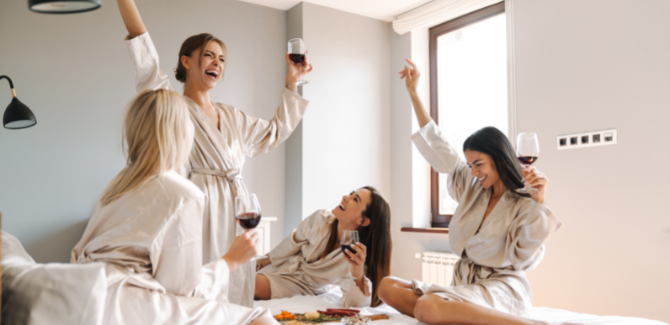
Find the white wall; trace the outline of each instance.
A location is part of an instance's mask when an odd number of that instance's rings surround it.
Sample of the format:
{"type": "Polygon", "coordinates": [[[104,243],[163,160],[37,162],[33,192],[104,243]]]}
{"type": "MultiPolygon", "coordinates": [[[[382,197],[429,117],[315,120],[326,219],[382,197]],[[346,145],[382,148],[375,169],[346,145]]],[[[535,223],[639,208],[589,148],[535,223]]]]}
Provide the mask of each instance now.
{"type": "Polygon", "coordinates": [[[670,265],[670,215],[667,208],[670,152],[665,131],[670,117],[670,2],[663,0],[634,1],[578,0],[547,1],[515,0],[514,8],[518,131],[538,132],[542,152],[537,166],[548,174],[550,181],[547,202],[565,225],[549,243],[546,258],[537,270],[529,273],[533,289],[535,304],[591,313],[639,316],[670,322],[669,298],[670,280],[667,276],[670,265]],[[618,145],[557,151],[556,135],[604,128],[618,128],[618,145]]]}
{"type": "Polygon", "coordinates": [[[392,77],[389,81],[391,85],[391,145],[392,149],[391,154],[392,210],[393,214],[392,231],[394,246],[392,261],[392,275],[406,279],[421,279],[421,261],[414,258],[415,254],[427,251],[449,251],[448,236],[443,234],[435,234],[400,232],[401,227],[420,227],[429,223],[430,203],[430,167],[420,156],[412,144],[410,136],[419,129],[410,98],[407,93],[404,81],[398,78],[396,73],[405,67],[405,58],[409,58],[421,66],[422,76],[420,80],[423,98],[429,99],[425,92],[429,77],[426,66],[428,64],[427,57],[421,47],[415,45],[423,43],[422,36],[425,31],[416,31],[402,36],[392,33],[391,66],[392,77]]]}
{"type": "MultiPolygon", "coordinates": [[[[105,1],[101,9],[87,13],[67,15],[49,15],[30,12],[25,1],[1,1],[0,7],[0,74],[9,75],[13,79],[19,99],[32,109],[39,121],[35,127],[17,131],[0,128],[0,210],[3,214],[3,229],[17,236],[37,262],[69,261],[69,251],[79,239],[99,195],[112,178],[125,165],[121,147],[121,121],[124,108],[134,95],[134,71],[122,40],[126,34],[115,1],[105,1]]],[[[161,69],[170,72],[175,68],[180,43],[190,35],[209,31],[226,42],[229,52],[229,62],[224,81],[210,92],[214,101],[231,104],[252,115],[269,119],[274,115],[284,83],[286,67],[284,56],[286,49],[286,15],[284,11],[236,1],[203,0],[196,3],[174,0],[159,1],[138,1],[138,6],[161,57],[161,69]]],[[[273,223],[275,238],[279,240],[283,232],[284,196],[284,145],[270,153],[247,161],[243,173],[248,187],[257,193],[266,216],[278,216],[280,221],[273,223]]],[[[0,81],[0,106],[3,112],[11,97],[6,81],[0,81]]],[[[172,85],[181,92],[180,84],[173,79],[172,85]]]]}
{"type": "MultiPolygon", "coordinates": [[[[389,57],[391,29],[389,23],[308,3],[298,4],[301,11],[302,37],[309,53],[308,57],[315,70],[306,77],[310,83],[302,87],[303,95],[311,101],[302,123],[302,187],[288,190],[296,193],[302,191],[301,204],[304,217],[319,209],[331,209],[338,205],[342,196],[357,188],[367,185],[375,186],[390,201],[390,120],[389,57]]],[[[293,225],[288,224],[284,233],[289,234],[291,228],[297,226],[297,219],[293,225]]],[[[296,7],[288,12],[298,15],[296,7]]],[[[291,206],[293,202],[287,202],[287,206],[291,206]]],[[[289,26],[295,22],[291,19],[289,26]]]]}

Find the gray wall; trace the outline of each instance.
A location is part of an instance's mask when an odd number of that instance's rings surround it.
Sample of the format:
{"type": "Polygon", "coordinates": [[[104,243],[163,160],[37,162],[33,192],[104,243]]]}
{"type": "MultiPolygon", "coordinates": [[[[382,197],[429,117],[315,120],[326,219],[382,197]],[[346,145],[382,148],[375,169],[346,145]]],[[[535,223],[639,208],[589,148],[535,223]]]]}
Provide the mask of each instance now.
{"type": "MultiPolygon", "coordinates": [[[[69,252],[80,237],[97,199],[106,185],[124,165],[120,130],[124,108],[134,95],[134,71],[123,40],[126,34],[115,1],[105,1],[101,9],[88,13],[69,15],[48,15],[29,12],[25,1],[1,1],[0,6],[0,72],[13,78],[18,97],[33,110],[38,120],[36,127],[17,131],[0,128],[0,210],[3,214],[3,229],[18,237],[37,262],[69,261],[69,252]]],[[[151,34],[161,59],[161,68],[169,73],[175,68],[179,46],[188,36],[203,32],[211,32],[226,42],[229,52],[229,63],[223,83],[211,91],[212,100],[233,105],[252,115],[269,119],[274,115],[284,83],[286,67],[284,56],[286,49],[286,13],[280,10],[234,1],[204,0],[196,3],[174,0],[160,1],[138,1],[138,7],[151,34]]],[[[277,216],[280,220],[273,224],[273,240],[280,240],[283,234],[285,150],[282,146],[270,153],[247,161],[243,173],[248,187],[258,194],[265,216],[277,216]]],[[[0,105],[3,110],[12,98],[5,80],[0,82],[0,105]]],[[[173,78],[172,85],[181,93],[181,86],[173,78]]]]}
{"type": "Polygon", "coordinates": [[[286,236],[305,217],[318,209],[331,209],[337,206],[344,195],[357,188],[367,185],[375,186],[391,202],[390,175],[390,56],[391,32],[390,23],[308,3],[302,3],[289,10],[289,32],[293,35],[302,35],[309,53],[308,57],[315,70],[306,77],[310,83],[302,87],[303,96],[310,100],[310,107],[303,120],[300,139],[296,133],[289,142],[289,149],[295,144],[296,149],[287,160],[299,158],[300,162],[287,164],[287,175],[292,174],[290,183],[296,185],[287,189],[287,221],[285,231],[286,236]],[[302,215],[289,215],[288,208],[302,211],[302,215]]]}
{"type": "MultiPolygon", "coordinates": [[[[282,238],[291,235],[293,229],[301,222],[304,215],[303,204],[303,123],[301,122],[292,135],[286,142],[285,195],[285,208],[284,231],[282,238]]],[[[286,11],[287,19],[287,40],[303,37],[303,2],[286,11]]],[[[302,87],[298,87],[298,91],[302,96],[303,92],[302,87]]]]}

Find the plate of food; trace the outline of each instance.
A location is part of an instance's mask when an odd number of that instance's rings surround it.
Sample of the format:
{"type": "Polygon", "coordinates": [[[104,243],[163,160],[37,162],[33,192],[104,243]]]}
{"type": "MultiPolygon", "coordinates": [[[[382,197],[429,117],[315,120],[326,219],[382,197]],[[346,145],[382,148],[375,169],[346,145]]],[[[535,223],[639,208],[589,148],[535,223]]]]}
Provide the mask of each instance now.
{"type": "Polygon", "coordinates": [[[316,312],[296,313],[291,313],[287,311],[283,311],[279,314],[274,316],[276,320],[285,325],[312,325],[324,323],[340,323],[344,320],[344,324],[367,324],[372,321],[380,319],[389,319],[389,315],[376,315],[362,316],[359,314],[361,310],[351,309],[342,309],[329,308],[324,311],[318,309],[316,312]]]}

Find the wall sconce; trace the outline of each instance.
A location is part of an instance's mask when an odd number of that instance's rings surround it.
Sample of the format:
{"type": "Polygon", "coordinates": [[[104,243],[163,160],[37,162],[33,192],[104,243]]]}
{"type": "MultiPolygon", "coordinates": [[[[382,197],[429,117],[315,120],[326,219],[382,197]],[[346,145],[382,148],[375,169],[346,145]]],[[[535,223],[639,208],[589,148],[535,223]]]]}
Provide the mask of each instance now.
{"type": "Polygon", "coordinates": [[[5,110],[3,117],[3,124],[6,129],[21,129],[30,127],[36,125],[36,118],[30,109],[16,98],[16,93],[14,89],[13,83],[9,77],[2,75],[0,79],[7,79],[9,82],[13,98],[12,100],[5,110]]]}
{"type": "Polygon", "coordinates": [[[42,13],[50,13],[61,14],[85,12],[97,9],[101,6],[101,0],[29,0],[29,7],[31,11],[42,13]]]}

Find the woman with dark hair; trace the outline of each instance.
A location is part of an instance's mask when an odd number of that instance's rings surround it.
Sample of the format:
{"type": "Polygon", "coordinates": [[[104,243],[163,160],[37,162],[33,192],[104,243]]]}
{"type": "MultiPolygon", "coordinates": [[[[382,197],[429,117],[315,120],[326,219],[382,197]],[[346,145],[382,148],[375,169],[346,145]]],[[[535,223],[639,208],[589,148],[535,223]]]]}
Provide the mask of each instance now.
{"type": "MultiPolygon", "coordinates": [[[[216,260],[227,253],[236,237],[245,231],[235,223],[233,201],[237,193],[247,193],[241,174],[246,157],[253,157],[267,152],[278,146],[289,137],[300,121],[309,102],[296,93],[296,83],[302,75],[311,71],[311,66],[306,60],[302,66],[293,64],[286,53],[286,61],[288,65],[284,88],[278,98],[280,104],[272,120],[265,120],[250,116],[230,105],[214,103],[210,97],[210,91],[223,79],[228,63],[228,53],[225,44],[211,34],[203,33],[186,38],[179,50],[175,78],[183,84],[183,96],[188,106],[190,115],[195,127],[195,134],[193,148],[186,164],[188,177],[206,196],[203,221],[203,265],[216,260]]],[[[117,0],[122,18],[128,32],[126,44],[136,71],[135,85],[138,92],[148,89],[172,89],[168,75],[160,69],[158,54],[133,0],[117,0]]],[[[253,306],[255,263],[245,263],[232,272],[228,295],[229,301],[249,307],[253,306]]]]}
{"type": "Polygon", "coordinates": [[[417,148],[437,172],[448,174],[447,186],[449,193],[459,204],[450,223],[449,241],[452,252],[461,257],[454,268],[452,286],[431,285],[415,280],[411,282],[396,278],[388,277],[383,279],[379,292],[381,299],[404,314],[416,317],[419,321],[430,324],[535,324],[542,323],[525,318],[533,305],[530,284],[524,273],[538,266],[544,255],[546,241],[562,225],[544,203],[547,181],[545,175],[533,168],[523,170],[517,160],[511,143],[503,133],[492,127],[483,128],[470,136],[463,144],[464,160],[447,141],[420,101],[416,91],[419,74],[414,63],[408,60],[412,67],[400,72],[412,99],[416,115],[421,128],[412,138],[417,148]],[[520,194],[515,191],[524,186],[522,179],[526,180],[535,191],[530,194],[520,194]]]}
{"type": "Polygon", "coordinates": [[[330,285],[335,284],[340,286],[344,294],[341,302],[345,308],[352,307],[378,306],[381,302],[378,296],[378,287],[382,279],[390,274],[390,265],[392,246],[390,231],[391,212],[388,204],[375,188],[367,186],[345,195],[340,204],[331,211],[320,209],[301,222],[291,235],[285,239],[263,259],[257,261],[257,268],[255,298],[260,300],[275,299],[300,295],[316,295],[325,293],[330,285]],[[361,242],[351,246],[357,253],[346,250],[344,254],[340,247],[340,238],[344,230],[358,230],[361,242]],[[350,266],[353,279],[346,277],[350,266]]]}

